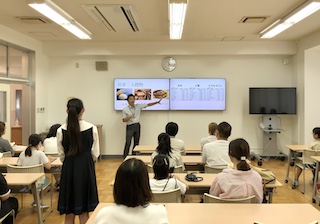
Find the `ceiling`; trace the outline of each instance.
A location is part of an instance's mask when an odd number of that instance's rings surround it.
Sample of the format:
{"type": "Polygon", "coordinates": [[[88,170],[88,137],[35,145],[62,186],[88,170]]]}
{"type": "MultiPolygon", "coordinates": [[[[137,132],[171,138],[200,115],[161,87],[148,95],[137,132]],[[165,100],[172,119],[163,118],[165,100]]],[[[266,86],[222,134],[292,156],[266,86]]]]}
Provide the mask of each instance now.
{"type": "MultiPolygon", "coordinates": [[[[282,17],[299,5],[305,0],[189,0],[182,39],[180,40],[169,40],[168,0],[53,0],[53,2],[63,9],[93,34],[92,40],[81,40],[37,12],[27,5],[27,0],[10,0],[1,2],[0,13],[0,24],[44,42],[54,41],[65,42],[71,41],[124,42],[161,42],[172,41],[195,42],[228,41],[266,41],[259,38],[259,32],[267,27],[278,19],[282,17]],[[137,16],[142,23],[139,27],[142,31],[135,32],[129,29],[118,29],[114,32],[109,31],[101,24],[97,22],[87,13],[82,5],[94,5],[101,7],[106,7],[117,4],[126,5],[133,5],[136,9],[137,16]],[[242,23],[243,17],[266,17],[265,21],[250,23],[242,23]],[[27,22],[18,18],[28,18],[27,22]],[[28,19],[33,16],[32,20],[28,19]]],[[[270,40],[298,40],[320,30],[320,11],[309,17],[270,40]]],[[[112,17],[116,14],[112,14],[109,19],[115,19],[114,26],[121,20],[112,17]]]]}

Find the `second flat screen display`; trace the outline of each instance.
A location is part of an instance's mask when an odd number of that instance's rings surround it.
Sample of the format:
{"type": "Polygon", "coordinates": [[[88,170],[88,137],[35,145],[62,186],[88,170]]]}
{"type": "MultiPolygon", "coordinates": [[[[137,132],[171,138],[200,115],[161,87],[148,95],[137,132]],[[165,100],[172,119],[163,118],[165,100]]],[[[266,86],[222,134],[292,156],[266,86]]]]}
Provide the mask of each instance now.
{"type": "Polygon", "coordinates": [[[226,80],[222,78],[206,79],[189,79],[170,79],[170,110],[225,110],[226,106],[225,96],[226,84],[226,80]]]}

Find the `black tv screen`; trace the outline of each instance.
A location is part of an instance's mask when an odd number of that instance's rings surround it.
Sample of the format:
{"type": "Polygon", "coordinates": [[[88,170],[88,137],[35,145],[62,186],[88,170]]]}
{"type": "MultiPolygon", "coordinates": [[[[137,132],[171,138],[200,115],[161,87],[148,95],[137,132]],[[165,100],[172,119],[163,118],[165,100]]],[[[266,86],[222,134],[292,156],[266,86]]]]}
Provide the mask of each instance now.
{"type": "Polygon", "coordinates": [[[296,88],[290,87],[288,88],[249,88],[249,114],[296,114],[296,88]]]}

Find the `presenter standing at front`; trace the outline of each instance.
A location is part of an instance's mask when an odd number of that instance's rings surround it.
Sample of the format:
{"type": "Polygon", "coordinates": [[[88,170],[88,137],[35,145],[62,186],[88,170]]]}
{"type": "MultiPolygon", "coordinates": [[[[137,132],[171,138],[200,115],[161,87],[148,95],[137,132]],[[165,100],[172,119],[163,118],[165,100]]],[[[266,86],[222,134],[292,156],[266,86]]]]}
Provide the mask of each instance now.
{"type": "Polygon", "coordinates": [[[134,104],[135,102],[135,97],[133,94],[129,94],[127,98],[128,103],[129,105],[125,107],[122,111],[122,121],[127,123],[126,124],[126,142],[125,144],[123,157],[126,158],[126,157],[129,153],[132,137],[134,138],[134,143],[133,150],[136,145],[139,145],[140,133],[140,114],[142,109],[156,104],[160,104],[160,103],[162,99],[158,101],[146,104],[134,104]]]}

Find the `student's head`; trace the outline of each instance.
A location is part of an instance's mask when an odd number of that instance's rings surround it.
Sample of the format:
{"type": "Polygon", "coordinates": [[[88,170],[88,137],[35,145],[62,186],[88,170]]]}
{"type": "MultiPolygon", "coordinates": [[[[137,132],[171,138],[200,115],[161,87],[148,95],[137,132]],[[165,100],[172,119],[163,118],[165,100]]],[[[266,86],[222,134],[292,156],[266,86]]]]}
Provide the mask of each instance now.
{"type": "Polygon", "coordinates": [[[173,122],[169,122],[169,124],[168,122],[165,128],[166,133],[170,136],[176,136],[176,135],[178,132],[178,127],[177,123],[173,122]]]}
{"type": "Polygon", "coordinates": [[[247,141],[241,138],[237,138],[239,139],[232,140],[229,145],[229,155],[231,159],[231,160],[236,159],[238,162],[237,166],[237,170],[240,170],[245,171],[250,170],[250,168],[249,164],[245,161],[249,158],[250,154],[250,149],[249,145],[247,141]]]}
{"type": "Polygon", "coordinates": [[[315,127],[312,132],[313,134],[314,139],[316,139],[320,138],[320,127],[315,127]]]}
{"type": "Polygon", "coordinates": [[[217,128],[217,132],[216,133],[218,138],[221,139],[227,139],[231,134],[231,129],[232,129],[229,123],[225,122],[221,122],[218,126],[217,128]]]}
{"type": "Polygon", "coordinates": [[[73,98],[68,101],[67,106],[67,111],[68,115],[67,122],[67,141],[69,146],[69,150],[67,152],[65,151],[66,156],[70,156],[76,154],[82,150],[82,144],[80,134],[80,129],[79,120],[82,116],[84,109],[83,103],[81,100],[77,98],[73,98]]]}
{"type": "Polygon", "coordinates": [[[154,173],[154,178],[158,180],[164,179],[168,178],[169,174],[169,160],[167,156],[162,154],[158,154],[153,160],[152,162],[154,173]]]}
{"type": "Polygon", "coordinates": [[[133,158],[125,161],[121,164],[117,171],[113,190],[113,194],[116,205],[117,204],[125,205],[129,207],[144,206],[148,204],[152,199],[152,194],[149,183],[149,178],[146,166],[142,161],[138,159],[133,158]]]}
{"type": "Polygon", "coordinates": [[[212,123],[209,123],[208,127],[208,131],[210,135],[215,135],[218,125],[218,124],[214,122],[210,122],[212,123]]]}
{"type": "Polygon", "coordinates": [[[5,134],[6,126],[4,122],[0,121],[0,137],[5,134]]]}
{"type": "Polygon", "coordinates": [[[162,133],[158,135],[158,144],[157,149],[156,149],[159,154],[169,155],[170,152],[171,154],[171,147],[170,138],[168,134],[166,133],[162,133]]]}
{"type": "Polygon", "coordinates": [[[133,94],[129,94],[127,98],[127,101],[130,106],[133,106],[135,101],[135,96],[133,94]]]}
{"type": "Polygon", "coordinates": [[[28,142],[28,146],[25,151],[25,156],[29,156],[29,158],[32,154],[32,147],[37,148],[37,149],[41,147],[42,139],[40,135],[36,134],[31,134],[29,137],[28,142]]]}
{"type": "Polygon", "coordinates": [[[56,137],[57,129],[62,125],[60,124],[55,124],[51,126],[47,135],[46,138],[56,137]]]}

